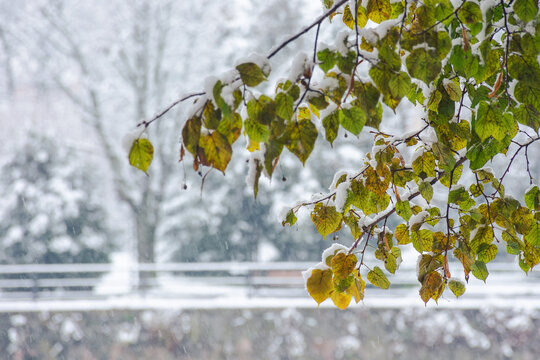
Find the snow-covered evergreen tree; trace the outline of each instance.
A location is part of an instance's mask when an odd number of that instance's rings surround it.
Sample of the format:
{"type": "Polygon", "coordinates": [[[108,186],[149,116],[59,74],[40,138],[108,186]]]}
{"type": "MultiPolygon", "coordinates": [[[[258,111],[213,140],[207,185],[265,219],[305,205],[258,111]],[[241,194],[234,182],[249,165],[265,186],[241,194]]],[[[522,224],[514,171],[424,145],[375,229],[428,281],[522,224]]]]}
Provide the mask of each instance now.
{"type": "Polygon", "coordinates": [[[106,224],[106,214],[96,192],[88,166],[83,166],[71,150],[58,146],[53,139],[40,134],[32,133],[24,143],[3,166],[0,175],[0,190],[2,201],[0,205],[0,263],[6,264],[25,263],[74,263],[107,262],[112,246],[106,224]]]}

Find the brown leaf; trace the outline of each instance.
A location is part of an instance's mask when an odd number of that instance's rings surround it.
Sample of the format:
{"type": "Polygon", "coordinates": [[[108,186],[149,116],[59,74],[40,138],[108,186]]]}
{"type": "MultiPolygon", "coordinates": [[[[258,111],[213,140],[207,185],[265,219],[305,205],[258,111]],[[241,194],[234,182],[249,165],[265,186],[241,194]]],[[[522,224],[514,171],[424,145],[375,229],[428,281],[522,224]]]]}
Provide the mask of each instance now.
{"type": "Polygon", "coordinates": [[[467,33],[464,27],[462,27],[462,36],[464,44],[463,47],[465,51],[468,51],[470,48],[468,37],[467,33]]]}
{"type": "Polygon", "coordinates": [[[498,76],[496,81],[492,92],[488,94],[488,98],[494,98],[499,89],[501,85],[503,77],[503,72],[501,71],[498,76]]]}

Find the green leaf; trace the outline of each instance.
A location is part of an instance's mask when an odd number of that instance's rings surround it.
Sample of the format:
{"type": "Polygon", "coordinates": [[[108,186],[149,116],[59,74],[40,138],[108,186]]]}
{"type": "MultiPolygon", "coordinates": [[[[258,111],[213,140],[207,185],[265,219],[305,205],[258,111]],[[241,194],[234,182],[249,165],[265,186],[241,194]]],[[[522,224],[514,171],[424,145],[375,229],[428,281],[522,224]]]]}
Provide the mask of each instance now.
{"type": "Polygon", "coordinates": [[[273,173],[283,149],[283,144],[276,141],[272,141],[267,143],[266,144],[266,150],[264,156],[264,165],[267,173],[271,177],[273,173]]]}
{"type": "Polygon", "coordinates": [[[401,98],[407,95],[411,87],[411,78],[403,71],[395,75],[390,78],[389,85],[391,95],[395,98],[401,98]]]}
{"type": "Polygon", "coordinates": [[[323,4],[326,9],[330,9],[334,4],[334,0],[323,0],[323,4]]]}
{"type": "Polygon", "coordinates": [[[212,102],[209,101],[204,108],[203,114],[203,118],[204,124],[207,129],[216,129],[218,126],[220,122],[221,118],[221,112],[219,109],[215,109],[212,102]]]}
{"type": "Polygon", "coordinates": [[[513,6],[514,11],[519,18],[525,22],[527,22],[536,18],[538,11],[538,4],[537,0],[516,0],[513,6]]]}
{"type": "Polygon", "coordinates": [[[306,285],[308,291],[310,295],[319,305],[325,300],[329,297],[333,290],[332,277],[333,273],[332,273],[331,269],[322,270],[318,269],[313,269],[311,275],[307,280],[306,285]]]}
{"type": "Polygon", "coordinates": [[[287,132],[289,140],[286,144],[287,149],[297,156],[302,163],[305,164],[305,162],[313,150],[318,134],[316,127],[309,119],[303,119],[296,122],[291,122],[287,127],[286,134],[287,132]]]}
{"type": "Polygon", "coordinates": [[[416,16],[421,27],[424,28],[428,28],[435,24],[436,21],[435,16],[435,11],[434,7],[430,6],[419,6],[416,11],[416,16]]]}
{"type": "Polygon", "coordinates": [[[258,122],[253,121],[250,117],[244,121],[245,131],[251,141],[257,143],[261,142],[265,142],[269,139],[270,133],[270,129],[266,126],[258,122]]]}
{"type": "Polygon", "coordinates": [[[513,131],[515,127],[515,122],[511,115],[506,113],[504,115],[496,105],[489,104],[486,102],[481,102],[478,109],[475,127],[475,131],[482,141],[491,136],[497,140],[501,141],[509,134],[513,136],[513,131]]]}
{"type": "Polygon", "coordinates": [[[442,99],[442,94],[437,90],[435,90],[432,94],[428,102],[427,107],[430,110],[436,112],[438,112],[438,108],[439,104],[442,99]]]}
{"type": "Polygon", "coordinates": [[[395,273],[399,266],[399,262],[401,262],[401,251],[397,246],[393,246],[390,252],[385,252],[385,255],[383,260],[385,264],[385,269],[389,272],[393,274],[395,274],[395,273]]]}
{"type": "Polygon", "coordinates": [[[348,131],[355,135],[359,135],[363,128],[366,122],[366,115],[364,111],[358,107],[352,107],[348,109],[341,109],[339,112],[339,121],[342,126],[348,131]]]}
{"type": "Polygon", "coordinates": [[[182,137],[183,143],[186,148],[193,156],[197,155],[200,136],[201,128],[201,121],[200,117],[195,116],[187,120],[182,130],[182,137]]]}
{"type": "Polygon", "coordinates": [[[253,87],[258,85],[262,82],[266,80],[266,76],[259,66],[257,64],[250,62],[247,63],[239,64],[236,68],[239,72],[243,83],[248,86],[253,87]]]}
{"type": "Polygon", "coordinates": [[[519,266],[522,270],[523,271],[527,274],[530,269],[531,269],[530,265],[528,265],[524,259],[520,256],[519,259],[519,266]]]}
{"type": "Polygon", "coordinates": [[[465,291],[465,284],[461,281],[453,279],[451,281],[450,279],[448,286],[449,288],[457,298],[463,295],[465,291]]]}
{"type": "Polygon", "coordinates": [[[537,63],[535,58],[531,59],[524,56],[512,55],[508,57],[508,71],[510,76],[518,80],[523,84],[526,84],[534,88],[539,89],[540,87],[539,83],[540,81],[540,65],[537,63]]]}
{"type": "MultiPolygon", "coordinates": [[[[432,250],[433,240],[433,234],[431,230],[425,229],[419,229],[421,230],[411,232],[411,242],[413,243],[413,247],[419,252],[430,251],[432,250]]],[[[416,226],[412,226],[413,229],[416,226]]]]}
{"type": "Polygon", "coordinates": [[[422,155],[418,156],[412,163],[412,168],[415,174],[419,176],[422,180],[428,177],[433,177],[436,175],[435,170],[435,157],[432,152],[424,151],[422,155]]]}
{"type": "Polygon", "coordinates": [[[473,238],[470,243],[470,245],[471,251],[476,252],[478,248],[479,248],[481,244],[490,244],[493,240],[494,236],[493,234],[493,230],[490,226],[486,225],[482,225],[480,226],[479,226],[473,238]]]}
{"type": "Polygon", "coordinates": [[[287,212],[284,222],[283,220],[282,222],[282,226],[285,226],[287,223],[289,226],[293,226],[296,223],[297,219],[297,218],[293,210],[292,209],[287,212]]]}
{"type": "Polygon", "coordinates": [[[454,158],[454,154],[450,148],[450,147],[441,142],[436,143],[432,144],[432,149],[437,158],[439,167],[447,172],[451,172],[453,170],[456,163],[456,159],[454,158]]]}
{"type": "Polygon", "coordinates": [[[396,205],[396,213],[406,221],[408,221],[413,214],[410,207],[409,201],[405,200],[407,201],[398,201],[396,205]]]}
{"type": "Polygon", "coordinates": [[[452,52],[449,61],[450,63],[458,74],[468,78],[475,76],[477,74],[479,66],[479,57],[475,56],[469,51],[465,51],[461,45],[457,45],[452,48],[452,52]]]}
{"type": "Polygon", "coordinates": [[[470,166],[471,170],[475,170],[483,167],[485,163],[493,158],[497,154],[505,148],[504,143],[500,142],[495,139],[491,137],[480,143],[476,143],[469,148],[466,154],[467,157],[470,161],[470,166]]]}
{"type": "Polygon", "coordinates": [[[478,260],[482,261],[483,263],[487,263],[491,261],[496,257],[498,250],[497,246],[494,244],[481,244],[477,250],[478,260]]]}
{"type": "Polygon", "coordinates": [[[472,264],[471,269],[472,272],[475,277],[485,282],[486,279],[489,274],[486,266],[484,262],[478,260],[472,264]]]}
{"type": "Polygon", "coordinates": [[[482,12],[479,5],[476,2],[468,1],[463,4],[459,10],[457,15],[461,21],[467,24],[471,24],[480,23],[483,21],[482,16],[482,12]]]}
{"type": "Polygon", "coordinates": [[[532,186],[525,194],[525,203],[529,209],[534,210],[540,210],[540,189],[536,186],[532,186]]]}
{"type": "Polygon", "coordinates": [[[339,70],[346,74],[351,74],[356,64],[356,53],[353,51],[349,51],[345,57],[340,54],[337,55],[337,65],[339,70]]]}
{"type": "Polygon", "coordinates": [[[311,218],[317,230],[324,238],[331,233],[337,231],[341,223],[342,218],[342,214],[338,212],[334,206],[325,206],[321,203],[317,203],[314,209],[311,213],[311,218]]]}
{"type": "Polygon", "coordinates": [[[518,122],[524,125],[531,127],[533,130],[538,131],[540,124],[540,113],[537,108],[529,104],[522,104],[513,110],[515,116],[518,122]]]}
{"type": "Polygon", "coordinates": [[[202,161],[203,165],[211,166],[218,170],[222,171],[224,173],[232,155],[232,149],[226,137],[217,131],[212,132],[212,134],[201,136],[199,143],[200,146],[204,151],[206,161],[202,161]]]}
{"type": "Polygon", "coordinates": [[[220,80],[219,80],[214,84],[213,91],[213,95],[217,105],[220,110],[225,117],[230,116],[232,111],[230,105],[225,101],[221,95],[222,90],[224,86],[220,80]]]}
{"type": "Polygon", "coordinates": [[[331,145],[337,136],[339,128],[339,110],[337,110],[333,112],[324,117],[322,121],[323,126],[325,129],[325,135],[326,139],[331,145]]]}
{"type": "Polygon", "coordinates": [[[392,8],[389,0],[368,0],[367,7],[366,6],[367,13],[367,17],[371,20],[376,23],[380,23],[385,20],[390,19],[392,12],[392,8]]]}
{"type": "Polygon", "coordinates": [[[462,91],[459,85],[454,82],[450,80],[449,80],[442,82],[444,83],[444,87],[447,93],[451,100],[457,102],[461,100],[462,92],[462,91]]]}
{"type": "Polygon", "coordinates": [[[238,113],[235,113],[231,116],[229,116],[221,120],[217,128],[217,130],[226,137],[228,141],[231,145],[237,140],[240,135],[242,127],[242,119],[238,113]]]}
{"type": "Polygon", "coordinates": [[[368,281],[375,286],[380,288],[383,289],[388,289],[390,285],[389,281],[381,269],[377,266],[376,265],[373,269],[368,272],[367,277],[368,281]]]}
{"type": "Polygon", "coordinates": [[[417,48],[412,51],[405,61],[410,75],[425,82],[428,85],[437,78],[441,70],[441,63],[438,58],[437,53],[433,50],[427,50],[424,48],[417,48]]]}
{"type": "MultiPolygon", "coordinates": [[[[348,215],[343,217],[343,219],[345,223],[349,228],[351,232],[352,238],[356,239],[362,235],[362,230],[359,225],[357,217],[355,216],[352,213],[348,215]]],[[[352,194],[350,191],[348,195],[352,194]]]]}
{"type": "Polygon", "coordinates": [[[433,197],[433,189],[432,185],[429,182],[421,181],[418,187],[420,192],[420,193],[425,200],[429,203],[433,197]]]}
{"type": "Polygon", "coordinates": [[[529,244],[534,247],[540,247],[540,223],[539,221],[535,221],[532,225],[530,230],[528,234],[525,237],[525,241],[529,244]]]}
{"type": "Polygon", "coordinates": [[[290,120],[293,115],[293,106],[294,100],[289,94],[282,93],[277,94],[275,99],[276,107],[276,114],[280,117],[285,120],[290,120]]]}
{"type": "Polygon", "coordinates": [[[276,105],[274,101],[269,97],[265,95],[261,95],[258,99],[253,99],[248,102],[247,107],[247,112],[250,119],[261,124],[269,126],[275,118],[276,114],[276,105]]]}
{"type": "Polygon", "coordinates": [[[134,141],[130,150],[129,157],[129,162],[132,166],[137,168],[146,173],[146,172],[152,161],[153,157],[153,146],[149,140],[141,138],[134,140],[134,141]]]}
{"type": "Polygon", "coordinates": [[[336,63],[337,57],[335,53],[328,49],[323,49],[325,50],[322,50],[317,53],[317,57],[319,61],[319,66],[325,73],[327,72],[334,67],[336,63]]]}
{"type": "Polygon", "coordinates": [[[537,111],[540,110],[540,90],[529,83],[525,81],[519,81],[516,85],[514,92],[515,98],[520,102],[529,105],[533,106],[537,111]]]}

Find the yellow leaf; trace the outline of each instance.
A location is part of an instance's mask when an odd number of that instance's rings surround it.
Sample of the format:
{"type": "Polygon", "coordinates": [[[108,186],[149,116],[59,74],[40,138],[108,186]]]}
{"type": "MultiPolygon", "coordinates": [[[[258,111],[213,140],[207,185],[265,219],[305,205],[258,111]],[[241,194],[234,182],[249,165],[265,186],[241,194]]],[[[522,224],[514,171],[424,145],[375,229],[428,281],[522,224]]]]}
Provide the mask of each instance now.
{"type": "Polygon", "coordinates": [[[146,173],[147,170],[152,161],[153,157],[153,147],[150,141],[146,139],[139,138],[134,141],[130,150],[129,157],[129,164],[141,170],[146,173]]]}
{"type": "Polygon", "coordinates": [[[357,22],[357,25],[361,28],[362,28],[367,24],[368,18],[366,13],[366,9],[360,5],[360,2],[358,2],[357,22]]]}
{"type": "Polygon", "coordinates": [[[459,85],[454,82],[450,80],[446,80],[442,83],[444,83],[444,87],[451,100],[457,102],[461,100],[462,92],[462,91],[459,85]]]}
{"type": "Polygon", "coordinates": [[[349,5],[346,5],[344,9],[343,15],[342,18],[343,23],[351,29],[355,28],[354,27],[354,18],[350,8],[349,5]]]}
{"type": "Polygon", "coordinates": [[[361,277],[360,273],[358,271],[355,275],[355,280],[351,287],[348,291],[351,293],[354,298],[356,303],[357,303],[362,300],[363,300],[366,286],[365,282],[361,277]]]}
{"type": "Polygon", "coordinates": [[[337,231],[341,223],[342,214],[338,212],[334,206],[325,206],[318,202],[315,207],[311,214],[311,218],[317,230],[324,238],[331,233],[337,231]]]}
{"type": "Polygon", "coordinates": [[[347,308],[352,298],[352,294],[345,292],[336,292],[332,293],[331,298],[334,303],[339,309],[343,310],[347,308]]]}
{"type": "Polygon", "coordinates": [[[257,150],[260,150],[260,143],[255,141],[250,140],[247,149],[248,151],[253,152],[257,150]]]}
{"type": "Polygon", "coordinates": [[[443,284],[443,280],[441,275],[436,271],[432,271],[426,275],[422,283],[422,286],[419,292],[422,299],[426,304],[430,298],[434,297],[438,298],[439,293],[443,284]]]}
{"type": "Polygon", "coordinates": [[[374,285],[382,289],[388,289],[390,285],[390,283],[386,276],[381,269],[377,266],[375,266],[373,270],[369,271],[367,275],[368,280],[374,285]]]}
{"type": "Polygon", "coordinates": [[[371,20],[376,23],[380,23],[385,20],[390,19],[392,11],[391,5],[389,0],[369,0],[367,4],[367,17],[371,20]]]}
{"type": "Polygon", "coordinates": [[[332,269],[333,273],[336,278],[341,280],[347,278],[351,273],[354,269],[358,260],[355,255],[351,254],[347,255],[344,253],[339,253],[333,257],[331,261],[332,269]]]}
{"type": "Polygon", "coordinates": [[[453,292],[456,297],[460,297],[465,291],[465,287],[464,283],[458,280],[452,279],[451,281],[450,279],[448,286],[452,292],[453,292]]]}
{"type": "Polygon", "coordinates": [[[332,271],[329,269],[323,270],[317,269],[313,269],[311,276],[307,280],[306,286],[309,293],[312,298],[319,304],[321,303],[329,297],[333,290],[332,277],[332,271]]]}
{"type": "Polygon", "coordinates": [[[201,136],[199,142],[199,146],[204,150],[205,160],[202,165],[211,166],[218,170],[224,172],[231,158],[232,153],[232,149],[226,137],[217,131],[211,133],[213,134],[201,136]]]}

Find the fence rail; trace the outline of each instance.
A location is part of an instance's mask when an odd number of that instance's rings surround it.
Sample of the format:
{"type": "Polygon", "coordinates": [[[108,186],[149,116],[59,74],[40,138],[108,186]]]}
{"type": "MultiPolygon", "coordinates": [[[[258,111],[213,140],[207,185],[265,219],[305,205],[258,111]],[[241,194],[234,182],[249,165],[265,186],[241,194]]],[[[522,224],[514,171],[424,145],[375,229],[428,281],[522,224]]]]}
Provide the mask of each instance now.
{"type": "MultiPolygon", "coordinates": [[[[267,298],[298,299],[307,297],[301,272],[314,264],[310,262],[278,262],[264,263],[244,262],[240,263],[224,262],[196,263],[128,264],[52,264],[0,265],[0,305],[18,301],[85,300],[102,300],[122,297],[126,298],[142,296],[163,299],[187,299],[195,302],[199,299],[207,301],[211,299],[240,298],[263,299],[267,298]]],[[[467,296],[471,299],[495,298],[500,299],[523,299],[537,303],[540,298],[540,274],[533,272],[525,276],[514,263],[495,263],[487,265],[490,272],[486,285],[473,278],[467,286],[467,296]]],[[[384,291],[368,286],[371,297],[403,299],[412,298],[418,299],[418,284],[414,266],[401,267],[397,275],[389,276],[392,285],[389,291],[384,291]]],[[[458,266],[451,266],[453,274],[463,273],[458,266]]]]}

